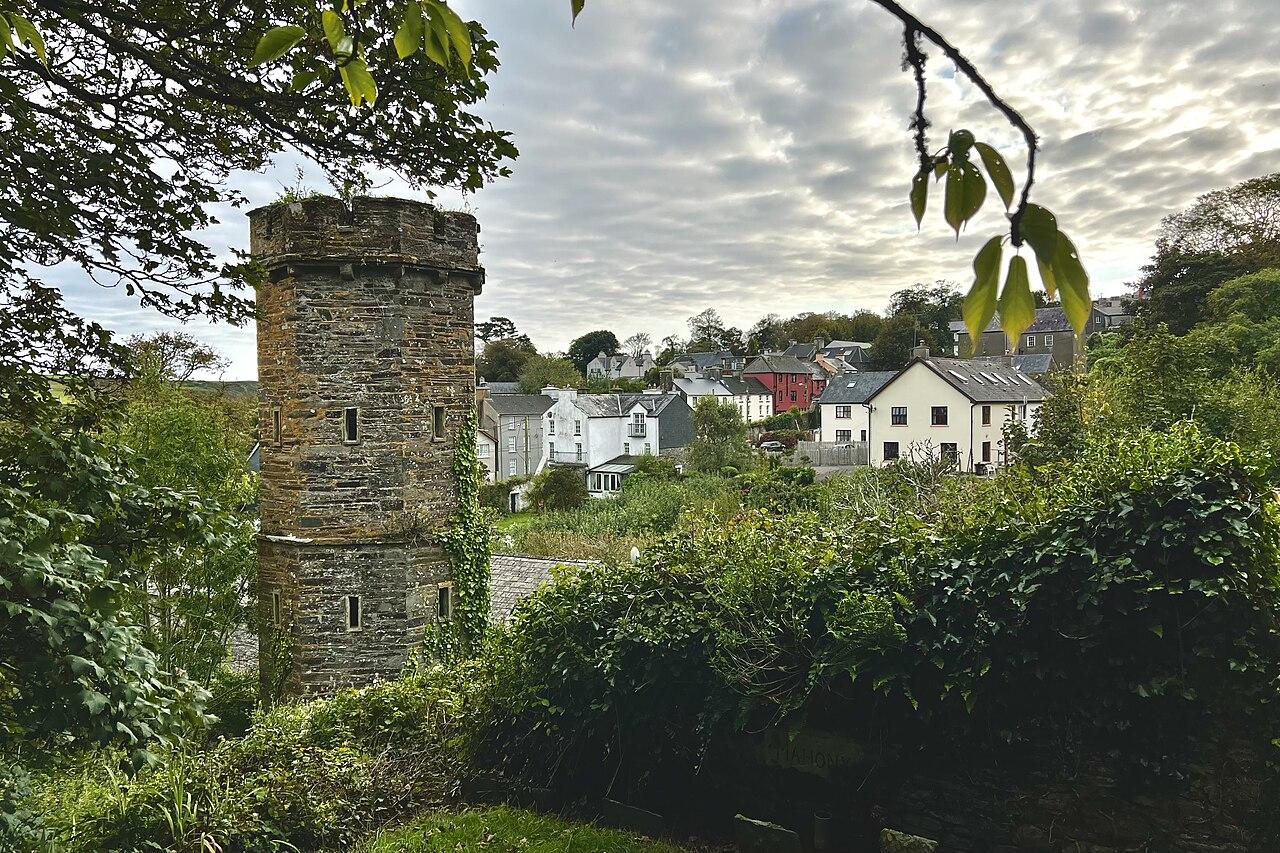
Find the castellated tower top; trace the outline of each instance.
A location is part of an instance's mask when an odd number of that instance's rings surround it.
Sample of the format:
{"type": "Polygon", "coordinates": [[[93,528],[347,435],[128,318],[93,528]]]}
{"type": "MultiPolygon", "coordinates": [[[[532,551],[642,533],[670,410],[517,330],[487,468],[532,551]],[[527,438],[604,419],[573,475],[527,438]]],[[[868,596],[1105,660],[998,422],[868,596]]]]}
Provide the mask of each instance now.
{"type": "Polygon", "coordinates": [[[441,210],[431,204],[394,198],[355,197],[349,206],[337,197],[317,196],[294,202],[278,202],[249,212],[251,253],[270,270],[293,264],[314,264],[319,263],[397,265],[424,267],[471,275],[476,294],[483,284],[483,270],[479,267],[478,222],[470,213],[441,210]]]}

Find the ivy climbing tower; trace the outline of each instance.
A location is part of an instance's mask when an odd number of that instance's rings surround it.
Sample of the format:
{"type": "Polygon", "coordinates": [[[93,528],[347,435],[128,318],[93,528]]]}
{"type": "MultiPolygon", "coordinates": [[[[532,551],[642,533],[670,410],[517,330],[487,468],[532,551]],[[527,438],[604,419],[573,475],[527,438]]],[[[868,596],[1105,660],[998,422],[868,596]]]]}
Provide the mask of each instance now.
{"type": "Polygon", "coordinates": [[[397,674],[429,622],[451,618],[454,603],[449,560],[437,540],[459,504],[453,459],[461,431],[475,402],[474,301],[485,279],[478,261],[478,224],[473,216],[399,199],[356,197],[350,204],[335,198],[317,197],[262,207],[250,213],[251,251],[268,273],[257,294],[257,337],[261,411],[261,526],[259,541],[260,672],[264,697],[322,694],[397,674]]]}

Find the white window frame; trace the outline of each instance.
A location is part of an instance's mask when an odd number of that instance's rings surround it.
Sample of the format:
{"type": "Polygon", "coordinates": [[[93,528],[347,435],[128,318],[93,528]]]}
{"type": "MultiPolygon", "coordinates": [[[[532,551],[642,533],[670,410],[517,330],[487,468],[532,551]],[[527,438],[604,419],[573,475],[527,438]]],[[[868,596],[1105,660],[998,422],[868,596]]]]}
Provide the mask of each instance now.
{"type": "Polygon", "coordinates": [[[1036,336],[1033,334],[1026,336],[1026,343],[1025,345],[1029,348],[1033,348],[1036,346],[1035,341],[1036,336]]]}
{"type": "Polygon", "coordinates": [[[507,440],[507,453],[516,453],[516,438],[513,436],[509,436],[507,440]]]}
{"type": "Polygon", "coordinates": [[[577,442],[575,445],[576,457],[576,461],[583,461],[583,446],[581,442],[577,442]]]}
{"type": "Polygon", "coordinates": [[[574,419],[574,436],[582,436],[582,421],[579,419],[574,419]]]}
{"type": "Polygon", "coordinates": [[[1043,337],[1043,344],[1045,348],[1051,348],[1053,344],[1052,345],[1053,338],[1052,334],[1045,334],[1043,337]]]}

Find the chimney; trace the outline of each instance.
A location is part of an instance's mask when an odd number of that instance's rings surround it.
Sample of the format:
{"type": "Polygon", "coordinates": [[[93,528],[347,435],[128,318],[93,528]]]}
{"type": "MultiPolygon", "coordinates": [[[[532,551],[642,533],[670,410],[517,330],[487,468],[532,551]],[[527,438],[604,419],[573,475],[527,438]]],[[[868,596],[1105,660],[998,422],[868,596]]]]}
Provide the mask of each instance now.
{"type": "Polygon", "coordinates": [[[921,339],[916,347],[913,348],[911,352],[913,359],[928,359],[930,354],[929,346],[921,339]]]}
{"type": "Polygon", "coordinates": [[[790,340],[789,341],[789,346],[793,347],[797,344],[797,340],[792,339],[790,340]]]}
{"type": "Polygon", "coordinates": [[[659,372],[660,386],[664,393],[670,393],[673,389],[674,372],[670,369],[666,369],[659,372]]]}
{"type": "Polygon", "coordinates": [[[823,337],[819,336],[814,339],[813,342],[815,344],[816,350],[820,351],[826,346],[826,342],[823,337]]]}
{"type": "Polygon", "coordinates": [[[541,390],[541,394],[554,400],[558,400],[560,396],[560,389],[554,386],[546,386],[541,390]]]}
{"type": "Polygon", "coordinates": [[[722,374],[721,368],[717,367],[707,368],[706,374],[706,378],[711,381],[720,381],[722,374]]]}

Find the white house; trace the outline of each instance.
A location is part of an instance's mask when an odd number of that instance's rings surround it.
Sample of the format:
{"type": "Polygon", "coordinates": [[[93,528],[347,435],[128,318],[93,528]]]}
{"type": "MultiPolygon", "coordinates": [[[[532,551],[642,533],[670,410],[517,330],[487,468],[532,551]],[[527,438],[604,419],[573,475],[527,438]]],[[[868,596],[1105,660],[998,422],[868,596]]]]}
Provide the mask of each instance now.
{"type": "Polygon", "coordinates": [[[701,397],[712,396],[722,402],[730,402],[737,406],[745,422],[750,423],[769,417],[773,412],[773,396],[771,391],[757,379],[723,375],[719,368],[708,368],[701,376],[695,377],[682,376],[671,379],[672,389],[685,399],[691,409],[696,407],[701,397]]]}
{"type": "Polygon", "coordinates": [[[1014,419],[1032,428],[1034,415],[1047,395],[1045,389],[1029,376],[1006,363],[945,358],[929,358],[917,348],[915,359],[866,399],[870,408],[867,426],[871,465],[883,465],[899,459],[920,458],[925,455],[954,459],[959,470],[981,472],[1004,466],[1008,461],[1003,439],[1004,424],[1014,419]]]}
{"type": "Polygon", "coordinates": [[[834,444],[843,444],[868,441],[871,427],[870,418],[871,410],[867,403],[869,398],[897,375],[893,370],[882,372],[846,373],[831,379],[817,403],[820,415],[819,441],[834,444]]]}
{"type": "Polygon", "coordinates": [[[496,480],[496,473],[497,439],[490,431],[480,427],[477,431],[477,457],[484,470],[485,482],[493,484],[496,480]]]}
{"type": "Polygon", "coordinates": [[[624,477],[634,470],[633,457],[655,455],[687,445],[693,438],[692,412],[679,394],[580,394],[572,389],[545,388],[542,393],[554,400],[544,417],[545,456],[550,464],[581,466],[590,493],[601,496],[617,492],[624,477]]]}
{"type": "Polygon", "coordinates": [[[587,364],[587,378],[612,380],[619,379],[639,379],[644,377],[649,370],[655,367],[656,363],[648,351],[644,351],[637,355],[609,355],[602,352],[587,364]]]}

